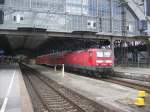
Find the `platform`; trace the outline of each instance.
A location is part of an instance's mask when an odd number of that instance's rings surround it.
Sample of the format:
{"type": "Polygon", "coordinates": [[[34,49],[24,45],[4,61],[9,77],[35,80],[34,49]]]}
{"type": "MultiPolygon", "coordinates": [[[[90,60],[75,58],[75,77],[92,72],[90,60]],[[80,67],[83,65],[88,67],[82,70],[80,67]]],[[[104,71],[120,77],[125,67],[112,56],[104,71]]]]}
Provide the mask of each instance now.
{"type": "Polygon", "coordinates": [[[20,69],[18,64],[11,64],[3,65],[5,64],[1,65],[0,66],[0,112],[33,112],[32,105],[30,101],[30,99],[26,88],[24,82],[20,69]]]}
{"type": "Polygon", "coordinates": [[[114,75],[121,78],[126,78],[135,80],[144,81],[150,82],[150,69],[148,68],[140,68],[126,67],[116,67],[114,68],[115,74],[114,75]]]}
{"type": "Polygon", "coordinates": [[[58,71],[56,72],[52,69],[51,68],[37,65],[31,65],[29,66],[40,72],[47,77],[52,79],[53,80],[66,87],[71,89],[84,96],[101,104],[103,103],[107,105],[107,104],[115,107],[116,108],[122,109],[122,111],[129,112],[140,112],[133,104],[135,99],[138,92],[137,90],[115,84],[110,83],[99,80],[89,78],[72,74],[70,73],[65,73],[63,78],[62,72],[58,71]]]}

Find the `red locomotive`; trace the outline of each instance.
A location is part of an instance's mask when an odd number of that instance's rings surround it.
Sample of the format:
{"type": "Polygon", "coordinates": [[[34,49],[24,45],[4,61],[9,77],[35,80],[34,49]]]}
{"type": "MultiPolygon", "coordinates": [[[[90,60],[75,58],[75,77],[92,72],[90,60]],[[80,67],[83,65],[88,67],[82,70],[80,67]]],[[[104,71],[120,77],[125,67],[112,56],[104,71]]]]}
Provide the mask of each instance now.
{"type": "Polygon", "coordinates": [[[82,50],[71,52],[56,53],[40,56],[36,58],[36,63],[39,64],[45,64],[53,66],[63,64],[65,65],[65,69],[69,70],[78,71],[82,72],[87,73],[90,75],[105,76],[111,72],[112,70],[113,63],[112,52],[110,49],[100,49],[93,48],[86,50],[82,50]]]}

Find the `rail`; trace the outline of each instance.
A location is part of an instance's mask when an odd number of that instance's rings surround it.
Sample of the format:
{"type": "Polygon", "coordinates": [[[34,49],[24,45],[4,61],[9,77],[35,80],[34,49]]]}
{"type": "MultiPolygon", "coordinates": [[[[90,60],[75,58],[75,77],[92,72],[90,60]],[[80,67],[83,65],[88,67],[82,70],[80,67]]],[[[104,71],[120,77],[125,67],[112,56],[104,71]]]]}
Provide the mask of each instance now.
{"type": "Polygon", "coordinates": [[[44,110],[47,112],[121,112],[119,111],[124,112],[118,108],[113,107],[110,105],[109,107],[108,104],[99,104],[93,101],[88,99],[81,95],[63,86],[48,78],[36,71],[23,65],[21,65],[23,70],[22,69],[25,78],[27,81],[27,85],[30,86],[29,92],[31,95],[31,99],[33,95],[34,97],[32,101],[33,101],[34,108],[40,112],[42,112],[39,110],[44,110]],[[39,102],[37,106],[37,101],[39,102]]]}
{"type": "Polygon", "coordinates": [[[150,85],[148,84],[144,84],[136,82],[136,80],[132,81],[128,80],[124,80],[120,78],[111,78],[107,79],[102,79],[102,80],[113,83],[125,86],[133,88],[140,90],[144,90],[148,92],[149,94],[150,92],[150,85]]]}

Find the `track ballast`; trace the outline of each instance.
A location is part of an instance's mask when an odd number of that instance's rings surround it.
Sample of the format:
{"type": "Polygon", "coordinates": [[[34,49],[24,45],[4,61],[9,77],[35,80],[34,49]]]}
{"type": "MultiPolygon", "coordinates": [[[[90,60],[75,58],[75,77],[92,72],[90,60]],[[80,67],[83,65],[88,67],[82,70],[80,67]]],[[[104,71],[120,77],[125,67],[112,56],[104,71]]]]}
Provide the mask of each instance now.
{"type": "Polygon", "coordinates": [[[69,89],[64,87],[65,86],[60,85],[54,81],[42,75],[36,71],[30,68],[23,65],[21,65],[21,67],[25,81],[26,84],[31,98],[34,109],[35,112],[103,112],[103,110],[106,112],[112,112],[110,111],[117,112],[115,109],[115,111],[110,108],[100,105],[80,95],[69,89]]]}

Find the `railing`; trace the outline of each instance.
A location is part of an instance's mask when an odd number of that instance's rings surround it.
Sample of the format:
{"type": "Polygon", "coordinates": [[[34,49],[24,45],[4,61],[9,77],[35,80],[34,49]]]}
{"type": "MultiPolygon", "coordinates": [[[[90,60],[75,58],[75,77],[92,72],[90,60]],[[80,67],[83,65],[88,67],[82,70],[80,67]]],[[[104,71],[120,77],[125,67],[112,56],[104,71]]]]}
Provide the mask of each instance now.
{"type": "Polygon", "coordinates": [[[149,68],[150,66],[150,58],[147,59],[147,58],[136,60],[131,59],[127,59],[123,58],[124,59],[119,59],[117,60],[116,58],[115,62],[115,66],[126,67],[132,67],[145,68],[149,68]]]}

